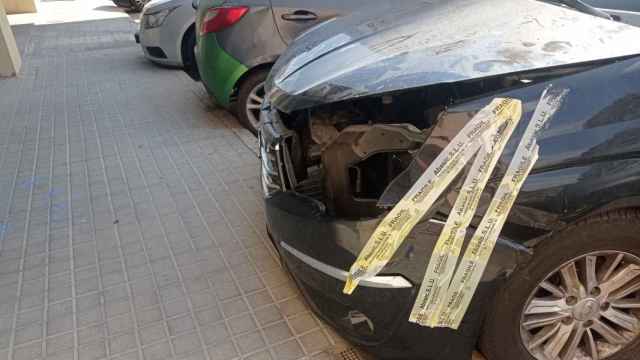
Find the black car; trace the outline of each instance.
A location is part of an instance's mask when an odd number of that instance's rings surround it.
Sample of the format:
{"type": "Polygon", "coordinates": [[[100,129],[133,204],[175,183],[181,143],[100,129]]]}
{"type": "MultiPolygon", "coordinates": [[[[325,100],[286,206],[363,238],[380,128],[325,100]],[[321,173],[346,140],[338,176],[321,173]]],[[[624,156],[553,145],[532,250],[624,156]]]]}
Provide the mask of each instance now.
{"type": "Polygon", "coordinates": [[[276,63],[267,82],[260,137],[263,183],[268,230],[286,266],[316,313],[347,338],[382,359],[467,359],[479,343],[490,360],[539,359],[638,359],[640,352],[640,58],[640,30],[601,15],[550,2],[530,0],[410,0],[399,2],[395,11],[370,9],[320,26],[298,38],[276,63]],[[454,180],[403,241],[380,272],[363,280],[350,296],[343,293],[352,266],[380,224],[410,190],[465,125],[496,98],[517,99],[522,105],[522,116],[479,200],[480,204],[466,235],[466,244],[475,233],[514,157],[541,97],[549,88],[566,90],[564,100],[546,126],[537,131],[539,157],[509,212],[479,285],[458,329],[424,327],[408,321],[436,242],[452,212],[468,167],[454,180]]]}
{"type": "Polygon", "coordinates": [[[611,15],[615,19],[634,26],[640,26],[640,2],[636,0],[584,0],[585,3],[601,10],[611,15]]]}
{"type": "Polygon", "coordinates": [[[151,0],[113,0],[113,1],[116,6],[124,8],[129,9],[132,11],[139,12],[143,9],[144,5],[150,1],[151,0]]]}

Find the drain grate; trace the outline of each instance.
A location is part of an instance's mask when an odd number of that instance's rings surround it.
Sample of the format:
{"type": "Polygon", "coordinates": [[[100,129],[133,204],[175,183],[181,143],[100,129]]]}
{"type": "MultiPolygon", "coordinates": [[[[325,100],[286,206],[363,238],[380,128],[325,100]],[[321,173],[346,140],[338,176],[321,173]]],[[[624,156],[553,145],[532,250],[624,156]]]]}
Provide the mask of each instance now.
{"type": "MultiPolygon", "coordinates": [[[[334,360],[375,360],[374,358],[359,351],[354,348],[342,348],[342,350],[335,349],[331,358],[334,360]]],[[[486,360],[486,358],[478,352],[474,350],[471,360],[486,360]]]]}
{"type": "Polygon", "coordinates": [[[337,353],[336,359],[339,360],[364,360],[356,350],[352,348],[351,348],[344,350],[337,353]]]}

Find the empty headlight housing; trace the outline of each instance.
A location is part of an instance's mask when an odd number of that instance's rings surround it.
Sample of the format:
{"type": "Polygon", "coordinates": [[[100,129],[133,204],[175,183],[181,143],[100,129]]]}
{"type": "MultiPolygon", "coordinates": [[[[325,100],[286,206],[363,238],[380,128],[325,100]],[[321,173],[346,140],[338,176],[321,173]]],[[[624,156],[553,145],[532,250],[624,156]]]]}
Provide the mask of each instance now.
{"type": "MultiPolygon", "coordinates": [[[[276,148],[264,143],[264,140],[261,133],[259,137],[261,166],[261,177],[264,197],[269,197],[275,193],[281,191],[280,176],[278,169],[278,163],[276,153],[279,149],[276,148]]],[[[279,147],[279,144],[275,145],[279,147]]]]}

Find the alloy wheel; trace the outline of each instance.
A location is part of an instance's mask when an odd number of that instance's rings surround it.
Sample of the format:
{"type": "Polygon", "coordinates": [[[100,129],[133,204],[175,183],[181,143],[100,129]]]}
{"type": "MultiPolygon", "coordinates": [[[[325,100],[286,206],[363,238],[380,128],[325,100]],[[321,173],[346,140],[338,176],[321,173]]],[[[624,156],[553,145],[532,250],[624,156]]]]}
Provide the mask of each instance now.
{"type": "Polygon", "coordinates": [[[640,338],[640,258],[628,253],[616,251],[601,251],[582,256],[562,265],[541,282],[531,295],[523,310],[520,327],[523,343],[533,357],[539,360],[597,360],[604,359],[622,350],[640,338]]]}
{"type": "Polygon", "coordinates": [[[261,107],[264,101],[265,93],[264,87],[265,83],[261,82],[254,87],[251,91],[246,101],[245,108],[246,114],[249,121],[253,129],[258,129],[260,120],[260,113],[261,107]]]}

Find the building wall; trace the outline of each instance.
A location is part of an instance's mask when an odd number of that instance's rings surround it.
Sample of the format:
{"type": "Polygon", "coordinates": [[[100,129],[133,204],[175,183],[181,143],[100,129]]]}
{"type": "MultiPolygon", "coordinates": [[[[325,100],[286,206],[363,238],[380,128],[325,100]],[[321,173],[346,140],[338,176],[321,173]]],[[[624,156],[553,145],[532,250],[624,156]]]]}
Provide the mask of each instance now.
{"type": "Polygon", "coordinates": [[[8,0],[0,0],[0,77],[14,76],[19,72],[21,64],[20,54],[16,45],[15,39],[9,23],[3,2],[8,0]]]}
{"type": "Polygon", "coordinates": [[[9,14],[24,13],[28,13],[37,12],[35,0],[0,0],[0,2],[4,2],[6,13],[9,14]]]}

